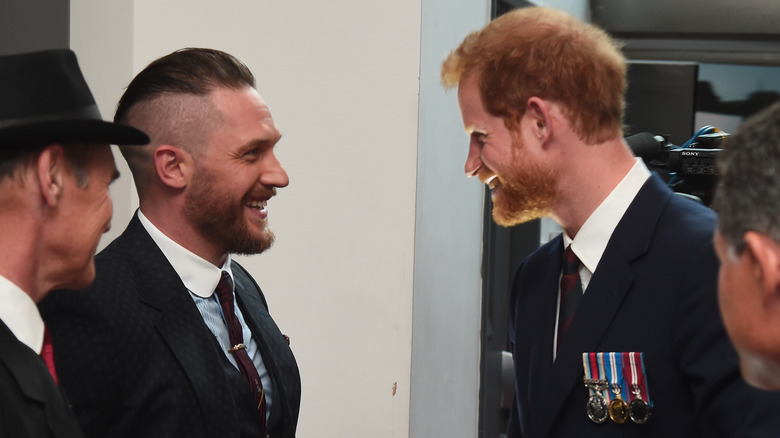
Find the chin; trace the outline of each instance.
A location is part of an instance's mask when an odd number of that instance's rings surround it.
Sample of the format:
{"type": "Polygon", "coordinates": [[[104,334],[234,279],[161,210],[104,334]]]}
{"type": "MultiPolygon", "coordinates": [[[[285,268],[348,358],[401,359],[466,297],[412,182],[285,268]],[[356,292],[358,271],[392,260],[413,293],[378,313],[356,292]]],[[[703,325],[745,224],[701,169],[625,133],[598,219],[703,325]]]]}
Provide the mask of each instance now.
{"type": "Polygon", "coordinates": [[[505,227],[510,227],[529,222],[533,220],[542,218],[547,216],[546,212],[539,209],[528,209],[515,211],[501,206],[494,206],[493,213],[492,215],[495,222],[499,225],[505,227]]]}
{"type": "Polygon", "coordinates": [[[68,282],[57,287],[59,289],[72,289],[76,290],[85,288],[92,284],[95,279],[96,275],[94,264],[92,264],[84,270],[79,274],[75,276],[68,282]]]}
{"type": "Polygon", "coordinates": [[[776,358],[772,358],[743,350],[739,350],[740,367],[744,378],[746,382],[755,387],[763,390],[774,391],[780,390],[780,363],[776,358]]]}

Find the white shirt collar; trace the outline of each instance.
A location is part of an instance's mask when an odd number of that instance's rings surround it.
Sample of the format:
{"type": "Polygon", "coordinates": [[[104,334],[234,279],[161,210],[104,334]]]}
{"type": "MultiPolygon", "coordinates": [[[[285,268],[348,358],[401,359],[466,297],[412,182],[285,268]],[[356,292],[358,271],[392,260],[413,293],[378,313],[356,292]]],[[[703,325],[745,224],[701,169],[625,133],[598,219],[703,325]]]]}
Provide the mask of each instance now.
{"type": "Polygon", "coordinates": [[[589,217],[582,226],[573,240],[564,232],[563,234],[564,248],[571,244],[572,250],[590,273],[594,273],[609,241],[617,225],[622,218],[629,206],[651,174],[641,158],[637,157],[635,163],[626,175],[589,217]]]}
{"type": "Polygon", "coordinates": [[[179,276],[187,289],[195,295],[204,298],[208,298],[212,296],[221,276],[221,271],[226,270],[233,277],[231,266],[231,258],[229,253],[221,269],[180,245],[168,237],[148,220],[139,209],[138,216],[142,225],[150,235],[179,276]]]}
{"type": "Polygon", "coordinates": [[[17,339],[39,354],[42,350],[44,331],[44,324],[39,312],[36,304],[29,295],[16,285],[4,277],[0,275],[0,300],[3,304],[0,307],[0,318],[11,331],[17,339]]]}

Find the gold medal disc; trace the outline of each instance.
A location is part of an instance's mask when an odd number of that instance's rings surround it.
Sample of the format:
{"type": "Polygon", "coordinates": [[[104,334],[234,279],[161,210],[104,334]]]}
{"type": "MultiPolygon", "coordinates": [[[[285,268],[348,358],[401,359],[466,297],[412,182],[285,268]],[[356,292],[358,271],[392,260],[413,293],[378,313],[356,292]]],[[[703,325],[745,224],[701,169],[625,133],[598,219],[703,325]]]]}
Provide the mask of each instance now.
{"type": "Polygon", "coordinates": [[[618,424],[622,424],[626,422],[629,417],[628,407],[624,400],[620,398],[614,398],[610,403],[608,409],[609,416],[612,420],[614,422],[618,424]]]}

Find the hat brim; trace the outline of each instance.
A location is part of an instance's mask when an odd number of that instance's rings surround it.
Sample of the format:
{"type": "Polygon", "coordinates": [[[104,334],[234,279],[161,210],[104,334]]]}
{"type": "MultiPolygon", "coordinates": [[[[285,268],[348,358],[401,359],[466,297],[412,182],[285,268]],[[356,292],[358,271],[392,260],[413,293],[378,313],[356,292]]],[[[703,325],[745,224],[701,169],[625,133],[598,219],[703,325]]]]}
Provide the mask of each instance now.
{"type": "Polygon", "coordinates": [[[77,119],[79,120],[63,120],[45,121],[13,126],[0,129],[0,147],[4,148],[11,147],[37,146],[55,143],[70,143],[75,142],[98,143],[107,143],[117,145],[146,145],[151,141],[146,134],[135,128],[125,125],[99,120],[77,119]]]}

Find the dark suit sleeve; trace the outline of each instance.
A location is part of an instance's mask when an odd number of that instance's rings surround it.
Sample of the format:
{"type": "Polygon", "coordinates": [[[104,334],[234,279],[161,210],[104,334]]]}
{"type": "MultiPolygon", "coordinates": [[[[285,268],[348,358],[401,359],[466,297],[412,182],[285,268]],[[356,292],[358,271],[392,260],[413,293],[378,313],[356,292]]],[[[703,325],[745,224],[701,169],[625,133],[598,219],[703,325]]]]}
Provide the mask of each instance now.
{"type": "MultiPolygon", "coordinates": [[[[514,394],[509,415],[506,433],[507,438],[523,438],[521,424],[520,426],[521,417],[519,411],[519,404],[517,399],[519,391],[517,390],[518,380],[513,371],[513,382],[514,394]]],[[[515,349],[516,317],[517,295],[518,297],[517,286],[517,278],[519,274],[523,269],[524,263],[521,264],[516,271],[511,290],[510,303],[509,307],[510,311],[508,328],[509,334],[509,351],[514,353],[515,349]]]]}
{"type": "MultiPolygon", "coordinates": [[[[514,399],[512,405],[510,409],[510,414],[506,434],[507,438],[522,438],[522,434],[520,429],[518,407],[518,403],[514,399]]],[[[517,397],[516,393],[514,397],[517,397]]]]}
{"type": "Polygon", "coordinates": [[[674,310],[674,325],[673,352],[691,390],[703,435],[713,437],[754,436],[744,434],[746,430],[763,431],[757,436],[780,436],[776,420],[761,422],[770,416],[764,415],[777,409],[777,397],[763,392],[748,386],[740,376],[736,353],[725,332],[717,303],[718,262],[710,240],[695,253],[700,255],[698,259],[677,262],[683,266],[682,273],[685,277],[680,298],[674,310]]]}
{"type": "Polygon", "coordinates": [[[72,405],[86,435],[91,436],[107,436],[107,418],[119,418],[112,409],[119,404],[117,397],[121,392],[124,379],[114,374],[116,369],[114,361],[118,356],[118,349],[112,339],[110,326],[99,313],[93,309],[94,300],[89,299],[93,293],[100,293],[89,289],[81,291],[55,291],[49,294],[40,307],[51,331],[54,345],[55,360],[61,384],[67,392],[72,405]]]}
{"type": "MultiPolygon", "coordinates": [[[[208,428],[204,426],[204,417],[186,374],[181,371],[180,364],[174,360],[166,344],[160,340],[159,326],[155,324],[158,314],[139,303],[136,292],[140,287],[134,280],[130,270],[121,268],[122,263],[98,264],[99,276],[89,288],[77,291],[53,291],[39,306],[53,336],[55,360],[61,384],[71,401],[75,413],[87,437],[93,438],[114,437],[141,437],[186,436],[190,438],[207,436],[208,428]]],[[[177,330],[185,334],[196,329],[182,326],[177,330]]],[[[178,314],[169,316],[164,322],[185,313],[182,309],[178,314]]],[[[189,296],[183,296],[183,301],[191,303],[189,296]]]]}

